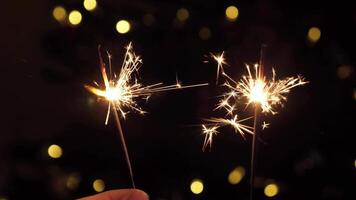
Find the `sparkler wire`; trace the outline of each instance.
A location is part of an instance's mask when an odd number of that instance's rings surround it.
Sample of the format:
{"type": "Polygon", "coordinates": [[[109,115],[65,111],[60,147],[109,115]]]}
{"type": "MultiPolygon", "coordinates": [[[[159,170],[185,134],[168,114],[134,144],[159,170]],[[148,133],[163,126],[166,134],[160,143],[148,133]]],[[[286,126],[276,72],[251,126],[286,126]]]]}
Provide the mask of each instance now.
{"type": "MultiPolygon", "coordinates": [[[[253,132],[251,150],[251,154],[250,173],[250,200],[253,200],[253,194],[255,175],[255,168],[256,156],[257,140],[256,140],[258,132],[259,123],[259,119],[261,110],[260,107],[261,105],[257,102],[255,102],[254,105],[254,119],[253,132]]],[[[263,65],[263,50],[265,46],[266,45],[262,45],[260,51],[260,57],[259,64],[260,68],[259,68],[258,72],[260,76],[262,75],[264,70],[263,65]]]]}
{"type": "Polygon", "coordinates": [[[256,144],[257,140],[256,140],[258,132],[257,129],[259,126],[258,127],[260,112],[260,108],[258,104],[257,106],[255,102],[254,120],[253,131],[251,150],[251,154],[250,173],[250,200],[254,199],[253,198],[253,190],[255,177],[254,170],[255,172],[256,148],[256,144]]]}
{"type": "Polygon", "coordinates": [[[124,135],[120,121],[120,119],[116,109],[116,105],[112,106],[112,111],[114,114],[115,120],[118,130],[122,145],[123,150],[124,152],[125,158],[128,168],[132,185],[132,186],[135,190],[135,187],[136,189],[133,174],[133,172],[129,155],[127,146],[125,140],[124,135]]]}

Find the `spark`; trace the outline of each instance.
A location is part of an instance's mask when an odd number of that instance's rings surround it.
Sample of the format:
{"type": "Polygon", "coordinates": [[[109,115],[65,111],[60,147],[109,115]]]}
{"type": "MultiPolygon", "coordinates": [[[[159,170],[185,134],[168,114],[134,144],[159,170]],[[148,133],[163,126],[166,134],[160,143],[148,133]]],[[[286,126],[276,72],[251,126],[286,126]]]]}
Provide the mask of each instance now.
{"type": "Polygon", "coordinates": [[[244,137],[246,133],[251,134],[253,134],[253,127],[243,124],[243,122],[248,120],[252,118],[252,117],[245,118],[241,119],[239,119],[237,115],[232,116],[234,117],[228,118],[211,118],[206,120],[208,123],[202,125],[203,129],[203,133],[205,136],[203,147],[203,151],[206,151],[205,150],[208,145],[211,150],[211,148],[213,140],[213,136],[217,134],[218,133],[217,129],[223,126],[230,126],[234,128],[235,133],[239,133],[240,135],[244,137]]]}
{"type": "Polygon", "coordinates": [[[223,65],[226,64],[225,58],[224,56],[224,52],[223,52],[219,54],[215,54],[217,55],[211,53],[212,58],[218,63],[217,69],[216,80],[216,84],[218,84],[218,83],[220,72],[224,74],[224,72],[223,65]]]}
{"type": "Polygon", "coordinates": [[[165,91],[196,87],[208,85],[207,83],[182,86],[176,77],[176,84],[168,85],[166,86],[161,83],[157,83],[145,86],[141,82],[140,84],[139,70],[142,65],[142,61],[141,57],[135,54],[131,42],[126,46],[126,50],[119,74],[112,73],[112,61],[111,63],[112,56],[107,52],[109,67],[109,73],[107,73],[105,64],[102,58],[100,48],[98,48],[101,74],[103,79],[103,86],[94,81],[95,86],[85,85],[86,89],[100,98],[104,98],[108,103],[108,107],[105,122],[107,126],[111,112],[113,112],[121,141],[122,141],[125,157],[129,171],[132,185],[134,189],[135,186],[131,164],[120,121],[119,112],[124,119],[129,111],[133,111],[142,114],[147,113],[139,105],[137,102],[138,99],[143,99],[147,101],[152,94],[165,91]]]}
{"type": "Polygon", "coordinates": [[[265,122],[264,120],[262,126],[262,130],[263,130],[267,128],[269,128],[270,124],[265,122]]]}
{"type": "Polygon", "coordinates": [[[233,127],[235,131],[235,133],[239,133],[243,136],[247,133],[253,134],[252,127],[242,124],[242,122],[243,122],[252,118],[252,117],[245,118],[243,119],[239,119],[237,115],[235,115],[231,118],[215,118],[207,119],[207,121],[215,124],[220,126],[229,125],[233,127]]]}
{"type": "MultiPolygon", "coordinates": [[[[137,100],[139,98],[147,100],[153,93],[161,92],[165,91],[204,86],[208,85],[207,83],[183,86],[176,77],[176,84],[164,86],[162,82],[146,86],[139,82],[138,72],[142,64],[142,60],[139,55],[138,57],[133,50],[132,43],[126,46],[126,51],[120,72],[118,75],[106,72],[106,68],[99,51],[100,61],[100,68],[104,84],[104,87],[99,86],[98,82],[94,82],[95,86],[85,85],[85,88],[99,97],[105,98],[108,102],[108,110],[105,122],[107,125],[110,114],[111,107],[120,112],[122,117],[125,118],[127,113],[131,110],[141,114],[147,113],[138,105],[137,100]]],[[[108,53],[109,66],[109,70],[111,73],[111,60],[112,56],[108,53]]]]}
{"type": "Polygon", "coordinates": [[[206,125],[202,125],[203,131],[203,133],[205,136],[203,147],[203,151],[205,150],[208,145],[211,149],[213,138],[213,136],[217,134],[218,133],[217,128],[218,130],[218,126],[213,126],[208,128],[206,125]]]}
{"type": "Polygon", "coordinates": [[[289,77],[280,80],[276,80],[276,73],[274,69],[272,69],[272,79],[268,80],[265,75],[264,77],[263,71],[260,65],[256,64],[254,66],[254,72],[256,73],[251,73],[250,66],[246,65],[248,75],[243,76],[243,78],[237,83],[235,87],[228,85],[232,88],[240,95],[241,95],[247,99],[247,105],[250,105],[251,103],[258,104],[262,109],[262,113],[269,113],[276,114],[275,107],[279,105],[283,107],[283,103],[287,101],[287,96],[292,88],[303,85],[307,83],[302,76],[293,77],[289,77]]]}
{"type": "MultiPolygon", "coordinates": [[[[228,92],[222,94],[218,104],[214,110],[223,109],[225,112],[225,118],[213,118],[206,121],[211,122],[215,131],[220,127],[224,125],[229,125],[234,128],[235,132],[239,133],[243,136],[247,133],[253,135],[255,134],[255,130],[254,126],[245,125],[245,121],[257,117],[255,116],[249,117],[242,119],[238,119],[237,114],[239,110],[237,106],[245,104],[245,109],[252,104],[256,107],[260,107],[262,109],[262,113],[269,113],[276,114],[276,106],[283,106],[283,103],[287,101],[287,96],[292,88],[303,85],[307,83],[302,76],[293,77],[289,77],[279,80],[276,79],[276,73],[274,69],[272,71],[272,78],[268,79],[263,73],[261,65],[257,64],[254,65],[252,71],[250,66],[246,65],[247,74],[242,76],[240,80],[236,81],[229,76],[224,70],[223,65],[227,63],[224,57],[224,52],[217,54],[211,54],[212,58],[217,62],[217,82],[220,74],[225,78],[224,86],[228,88],[228,92]]],[[[208,131],[209,129],[203,127],[203,132],[209,140],[205,140],[203,147],[211,146],[213,135],[216,135],[208,131]]],[[[262,126],[263,129],[268,128],[270,124],[264,122],[262,126]]]]}

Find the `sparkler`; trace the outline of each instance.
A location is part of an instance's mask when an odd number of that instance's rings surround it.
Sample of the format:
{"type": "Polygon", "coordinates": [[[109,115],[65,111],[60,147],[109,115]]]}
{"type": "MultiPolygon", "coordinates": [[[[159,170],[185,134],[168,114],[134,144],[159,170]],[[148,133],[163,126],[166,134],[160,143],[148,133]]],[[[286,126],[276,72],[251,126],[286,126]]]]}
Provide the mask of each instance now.
{"type": "MultiPolygon", "coordinates": [[[[217,69],[217,78],[220,74],[226,79],[224,84],[229,90],[228,92],[223,94],[216,109],[224,109],[226,113],[225,118],[214,118],[206,120],[211,123],[203,125],[203,134],[205,134],[205,138],[203,146],[203,151],[207,146],[211,147],[213,140],[213,136],[218,133],[218,128],[225,125],[229,125],[233,127],[236,133],[240,133],[243,137],[247,133],[253,136],[252,142],[251,161],[250,194],[250,200],[253,196],[254,170],[255,156],[256,136],[258,131],[260,114],[277,114],[276,108],[283,106],[283,103],[287,101],[287,96],[292,88],[303,85],[307,83],[302,76],[293,77],[289,77],[279,80],[276,79],[276,73],[274,69],[272,69],[272,78],[268,80],[264,73],[262,59],[262,47],[261,49],[261,55],[259,64],[255,64],[252,72],[249,65],[246,65],[247,75],[245,75],[238,81],[233,80],[230,76],[225,73],[223,68],[223,64],[226,64],[224,56],[224,52],[216,55],[212,54],[212,56],[218,64],[217,69]],[[245,109],[251,105],[254,107],[254,116],[242,119],[238,119],[237,110],[237,105],[241,104],[241,101],[245,102],[245,109]],[[253,118],[254,120],[253,126],[251,126],[244,124],[246,121],[253,118]]],[[[262,126],[262,130],[269,127],[270,124],[263,122],[262,126]]]]}
{"type": "Polygon", "coordinates": [[[106,71],[106,67],[101,55],[100,47],[98,48],[101,74],[104,82],[104,86],[100,86],[98,83],[94,82],[95,86],[85,85],[86,89],[100,98],[104,98],[108,103],[108,107],[105,121],[105,125],[107,125],[111,112],[114,113],[114,117],[122,144],[133,188],[135,188],[133,173],[129,156],[121,124],[119,112],[124,119],[127,113],[131,110],[141,114],[147,113],[138,105],[137,100],[139,98],[148,100],[149,97],[154,93],[172,90],[196,87],[208,85],[208,83],[183,86],[176,78],[176,84],[165,86],[161,83],[154,84],[145,86],[139,82],[139,76],[138,72],[142,64],[142,60],[133,50],[131,42],[126,47],[126,51],[119,75],[112,73],[111,59],[112,57],[108,52],[109,71],[109,75],[106,71]]]}

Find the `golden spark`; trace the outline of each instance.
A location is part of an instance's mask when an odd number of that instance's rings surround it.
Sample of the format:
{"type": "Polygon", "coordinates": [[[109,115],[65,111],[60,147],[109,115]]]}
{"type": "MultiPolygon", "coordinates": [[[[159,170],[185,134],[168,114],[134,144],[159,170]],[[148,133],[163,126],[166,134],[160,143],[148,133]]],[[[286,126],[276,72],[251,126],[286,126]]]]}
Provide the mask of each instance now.
{"type": "Polygon", "coordinates": [[[220,53],[222,54],[216,54],[216,55],[211,53],[212,58],[218,63],[217,69],[216,80],[216,84],[218,84],[219,77],[220,73],[220,70],[224,75],[224,72],[223,65],[226,64],[224,54],[224,52],[220,53]]]}
{"type": "Polygon", "coordinates": [[[203,147],[203,151],[207,146],[208,144],[210,148],[211,148],[213,136],[217,134],[218,133],[217,128],[218,130],[218,126],[214,126],[209,128],[206,127],[206,125],[202,125],[203,131],[203,133],[205,136],[203,147]]]}
{"type": "Polygon", "coordinates": [[[123,146],[126,160],[129,170],[133,189],[135,187],[131,165],[119,117],[118,111],[124,119],[126,114],[131,110],[141,114],[147,113],[139,105],[137,102],[138,99],[143,99],[147,100],[154,93],[166,91],[203,86],[208,85],[207,83],[182,86],[176,77],[176,84],[165,86],[161,83],[154,84],[145,86],[139,82],[140,78],[138,73],[143,61],[133,50],[132,43],[129,43],[126,47],[126,51],[119,74],[112,73],[111,56],[108,52],[109,73],[107,73],[105,64],[103,61],[99,47],[98,52],[99,50],[100,69],[104,84],[105,85],[101,86],[95,82],[93,83],[97,86],[84,85],[86,89],[100,98],[104,98],[108,103],[107,116],[106,114],[105,124],[107,124],[109,119],[110,113],[113,112],[123,146]]]}
{"type": "MultiPolygon", "coordinates": [[[[224,108],[227,118],[214,118],[206,121],[214,123],[203,125],[203,134],[210,134],[208,125],[210,125],[216,131],[221,125],[230,125],[234,128],[236,133],[238,132],[243,136],[247,133],[255,135],[255,127],[243,124],[246,120],[257,117],[255,116],[237,120],[237,115],[238,107],[245,98],[246,106],[247,107],[252,104],[262,109],[262,113],[269,113],[276,114],[275,108],[278,106],[283,106],[283,102],[287,101],[287,96],[291,89],[298,86],[303,85],[307,83],[302,76],[290,77],[280,80],[276,80],[276,74],[274,68],[272,71],[272,77],[269,81],[263,73],[261,65],[257,64],[254,65],[254,70],[252,73],[249,65],[246,65],[247,75],[242,76],[242,79],[238,81],[233,80],[229,75],[224,72],[223,64],[226,64],[224,53],[214,55],[212,53],[212,57],[217,63],[217,78],[221,74],[225,79],[225,83],[222,85],[227,87],[229,91],[221,95],[222,97],[219,101],[216,109],[224,108]]],[[[204,141],[203,149],[208,146],[211,146],[213,134],[208,135],[209,140],[204,141]]],[[[269,124],[264,122],[262,126],[263,129],[268,128],[269,124]]]]}
{"type": "Polygon", "coordinates": [[[262,126],[262,130],[263,130],[267,128],[269,128],[270,124],[265,122],[264,120],[262,126]]]}
{"type": "Polygon", "coordinates": [[[143,86],[139,81],[138,72],[142,64],[142,59],[134,53],[131,42],[126,48],[126,51],[122,65],[119,75],[111,74],[111,54],[108,55],[109,63],[110,74],[106,73],[106,68],[99,51],[100,59],[100,67],[102,76],[104,83],[104,89],[96,84],[97,87],[86,85],[85,84],[85,88],[97,96],[105,98],[108,102],[108,110],[106,119],[104,124],[107,124],[110,114],[110,107],[114,107],[114,109],[119,111],[124,119],[128,111],[126,110],[132,110],[137,112],[141,114],[147,113],[140,107],[136,101],[137,98],[148,99],[153,93],[179,89],[189,88],[209,85],[207,83],[201,84],[182,86],[177,77],[176,80],[176,84],[166,86],[162,86],[164,83],[158,83],[146,86],[143,86]]]}

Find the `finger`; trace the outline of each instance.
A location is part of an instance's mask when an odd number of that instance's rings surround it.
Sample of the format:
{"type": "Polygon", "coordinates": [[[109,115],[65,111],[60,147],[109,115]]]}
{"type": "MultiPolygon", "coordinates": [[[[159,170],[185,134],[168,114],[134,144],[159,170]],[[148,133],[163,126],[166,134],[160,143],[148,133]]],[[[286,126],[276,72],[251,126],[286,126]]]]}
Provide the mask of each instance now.
{"type": "Polygon", "coordinates": [[[80,200],[147,200],[149,199],[147,194],[144,192],[140,190],[134,189],[122,189],[118,190],[114,190],[108,191],[98,194],[92,196],[86,197],[79,199],[80,200]]]}

